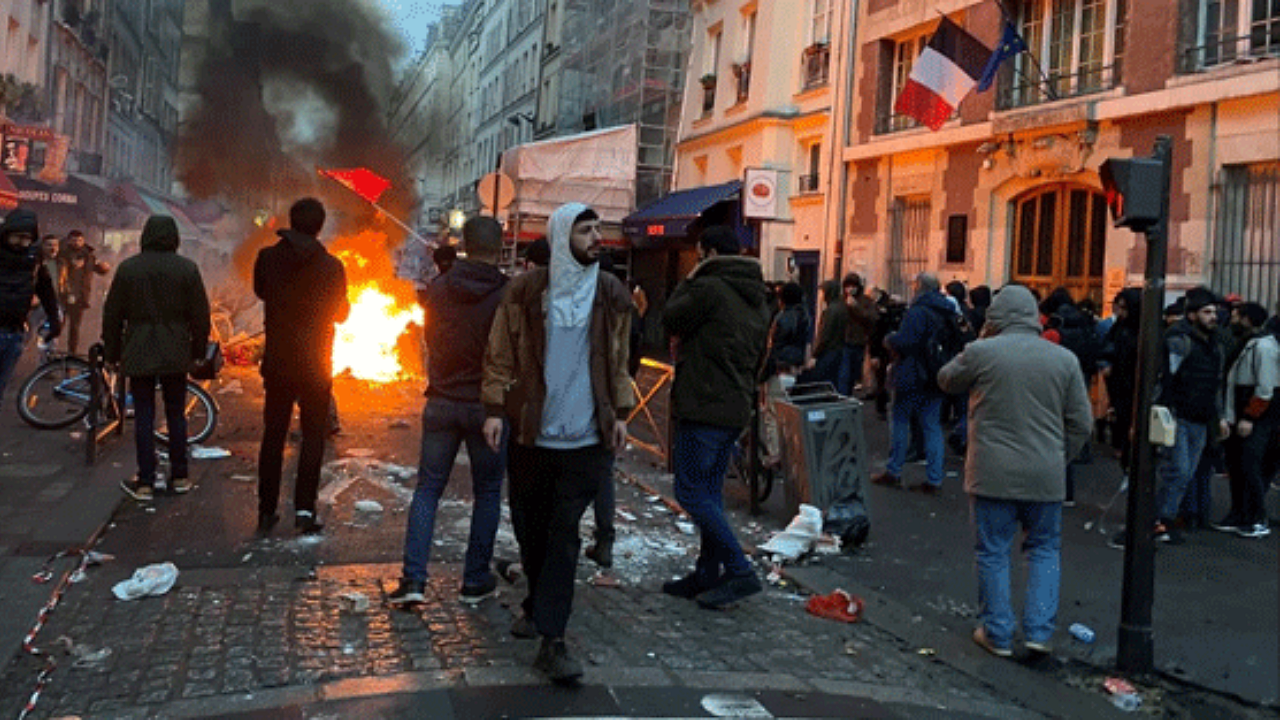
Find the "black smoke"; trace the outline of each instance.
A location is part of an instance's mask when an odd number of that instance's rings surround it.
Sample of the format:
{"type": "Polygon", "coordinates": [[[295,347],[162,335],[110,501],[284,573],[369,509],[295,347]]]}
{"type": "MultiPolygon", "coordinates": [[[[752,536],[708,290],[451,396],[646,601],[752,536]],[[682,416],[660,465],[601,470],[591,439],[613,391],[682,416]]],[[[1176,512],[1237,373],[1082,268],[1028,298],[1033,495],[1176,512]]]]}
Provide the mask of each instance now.
{"type": "Polygon", "coordinates": [[[336,215],[358,220],[375,212],[362,199],[315,173],[318,167],[367,167],[393,182],[380,203],[401,218],[411,199],[401,152],[394,144],[386,126],[386,100],[393,83],[393,68],[406,49],[383,15],[369,0],[209,0],[207,42],[197,41],[194,92],[180,130],[176,160],[178,177],[190,194],[200,198],[220,198],[241,209],[262,208],[281,214],[296,197],[314,193],[343,211],[336,215]]]}

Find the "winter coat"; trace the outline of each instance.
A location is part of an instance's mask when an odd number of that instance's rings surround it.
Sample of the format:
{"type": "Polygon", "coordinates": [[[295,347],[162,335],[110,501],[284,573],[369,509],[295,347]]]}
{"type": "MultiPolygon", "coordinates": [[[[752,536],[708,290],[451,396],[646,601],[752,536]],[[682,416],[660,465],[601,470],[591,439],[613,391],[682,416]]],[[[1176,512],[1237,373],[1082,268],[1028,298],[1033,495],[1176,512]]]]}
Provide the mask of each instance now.
{"type": "Polygon", "coordinates": [[[830,352],[842,352],[849,329],[852,324],[851,312],[848,305],[840,298],[827,304],[822,313],[818,336],[813,349],[813,355],[816,359],[830,352]]]}
{"type": "MultiPolygon", "coordinates": [[[[547,267],[537,267],[509,282],[494,316],[485,357],[481,396],[488,417],[505,417],[512,425],[511,439],[521,445],[534,446],[540,432],[546,394],[545,371],[547,331],[547,291],[549,275],[547,267]]],[[[611,441],[614,420],[626,420],[636,402],[627,371],[632,300],[621,282],[612,273],[601,272],[598,277],[591,313],[589,333],[590,353],[588,364],[595,407],[595,417],[601,438],[611,441]]]]}
{"type": "Polygon", "coordinates": [[[493,319],[508,279],[496,266],[459,259],[448,272],[435,278],[420,295],[426,315],[424,337],[428,351],[428,397],[441,397],[460,402],[479,402],[485,352],[493,319]]]}
{"type": "Polygon", "coordinates": [[[1041,338],[1036,303],[1027,288],[1009,285],[997,294],[986,315],[987,338],[972,342],[939,372],[938,384],[946,393],[970,393],[965,492],[982,497],[1057,503],[1065,498],[1065,468],[1068,460],[1075,457],[1088,440],[1093,426],[1090,403],[1078,362],[1070,352],[1041,338]]]}
{"type": "Polygon", "coordinates": [[[757,387],[756,381],[766,353],[769,328],[768,290],[764,283],[759,262],[751,257],[719,256],[702,261],[675,290],[667,302],[662,321],[667,331],[680,340],[671,397],[674,416],[682,420],[722,427],[741,428],[748,423],[757,387]]]}
{"type": "Polygon", "coordinates": [[[94,274],[104,275],[108,272],[110,266],[97,260],[95,250],[87,244],[75,249],[68,244],[61,248],[57,260],[59,267],[58,288],[65,307],[76,307],[86,309],[91,307],[92,283],[94,274]]]}
{"type": "Polygon", "coordinates": [[[179,238],[176,222],[164,216],[153,216],[146,224],[140,241],[141,251],[121,263],[109,288],[103,311],[104,358],[109,362],[120,362],[122,374],[129,377],[138,377],[186,374],[193,361],[203,357],[210,331],[210,308],[201,274],[193,261],[177,254],[179,238]]]}
{"type": "Polygon", "coordinates": [[[850,319],[845,338],[846,344],[856,346],[865,346],[874,332],[880,312],[875,302],[865,294],[860,293],[852,297],[849,305],[850,319]]]}
{"type": "Polygon", "coordinates": [[[30,247],[20,250],[9,245],[5,240],[10,233],[18,231],[30,232],[35,237],[39,237],[36,215],[30,210],[19,208],[10,212],[0,227],[0,332],[23,333],[26,329],[27,317],[32,306],[33,297],[38,297],[51,325],[52,336],[56,336],[61,329],[59,306],[54,281],[41,262],[39,246],[33,243],[30,247]]]}
{"type": "Polygon", "coordinates": [[[1274,336],[1268,333],[1259,332],[1250,337],[1227,373],[1224,418],[1230,424],[1242,419],[1257,422],[1260,418],[1272,421],[1280,417],[1280,403],[1276,403],[1275,390],[1280,384],[1280,345],[1274,336]]]}
{"type": "Polygon", "coordinates": [[[1159,404],[1170,408],[1176,417],[1185,421],[1213,426],[1223,417],[1222,385],[1225,353],[1216,332],[1208,335],[1184,318],[1168,329],[1164,335],[1165,366],[1160,379],[1159,404]]]}
{"type": "Polygon", "coordinates": [[[783,365],[797,367],[805,364],[807,348],[812,339],[812,329],[809,316],[802,304],[785,306],[773,320],[773,324],[770,334],[770,364],[774,366],[783,365]]]}
{"type": "Polygon", "coordinates": [[[264,378],[284,378],[325,383],[331,382],[334,326],[345,321],[350,311],[345,270],[340,260],[331,255],[314,236],[288,229],[278,231],[279,242],[260,251],[255,262],[253,277],[255,295],[264,302],[265,348],[260,372],[264,378]]]}
{"type": "Polygon", "coordinates": [[[898,331],[888,336],[886,342],[896,356],[893,373],[894,389],[900,392],[938,394],[927,374],[924,355],[928,341],[956,311],[955,306],[941,292],[929,291],[919,295],[905,313],[898,331]]]}

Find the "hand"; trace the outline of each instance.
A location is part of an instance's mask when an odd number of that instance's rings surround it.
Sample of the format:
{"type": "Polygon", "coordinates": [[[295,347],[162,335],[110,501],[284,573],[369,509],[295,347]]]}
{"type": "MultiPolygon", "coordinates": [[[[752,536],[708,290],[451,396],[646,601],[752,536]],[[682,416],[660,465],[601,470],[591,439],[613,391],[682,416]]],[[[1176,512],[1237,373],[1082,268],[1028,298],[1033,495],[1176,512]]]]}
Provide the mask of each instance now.
{"type": "Polygon", "coordinates": [[[1230,436],[1231,429],[1229,423],[1224,420],[1220,420],[1218,438],[1220,440],[1225,439],[1230,436]]]}
{"type": "Polygon", "coordinates": [[[1241,419],[1236,426],[1236,432],[1239,437],[1246,438],[1250,435],[1253,429],[1253,423],[1250,421],[1241,419]]]}
{"type": "Polygon", "coordinates": [[[486,444],[495,452],[499,451],[502,438],[504,420],[497,417],[490,417],[485,420],[482,431],[486,444]]]}
{"type": "Polygon", "coordinates": [[[612,431],[611,446],[615,451],[619,451],[625,448],[627,440],[627,424],[625,420],[615,420],[614,426],[612,431]]]}

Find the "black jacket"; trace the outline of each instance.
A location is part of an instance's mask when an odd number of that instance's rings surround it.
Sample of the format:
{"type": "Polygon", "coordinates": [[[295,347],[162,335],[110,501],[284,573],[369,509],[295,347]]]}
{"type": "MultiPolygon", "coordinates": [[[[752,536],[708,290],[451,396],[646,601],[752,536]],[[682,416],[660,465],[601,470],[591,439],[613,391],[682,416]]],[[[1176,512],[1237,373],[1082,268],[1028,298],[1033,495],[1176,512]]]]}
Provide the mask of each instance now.
{"type": "Polygon", "coordinates": [[[1165,364],[1161,385],[1160,404],[1170,407],[1179,419],[1214,426],[1222,416],[1223,399],[1221,395],[1224,375],[1224,352],[1215,335],[1207,335],[1184,318],[1168,329],[1165,335],[1165,364]]]}
{"type": "Polygon", "coordinates": [[[494,266],[460,259],[450,270],[434,279],[420,295],[426,317],[424,336],[428,350],[428,387],[425,394],[430,397],[441,397],[461,402],[479,402],[483,375],[483,361],[494,316],[509,278],[494,266]]]}
{"type": "Polygon", "coordinates": [[[742,428],[747,424],[756,392],[756,381],[766,353],[770,311],[759,262],[749,257],[712,257],[700,263],[686,280],[679,285],[668,300],[663,315],[663,322],[668,332],[680,340],[671,398],[674,414],[678,419],[722,427],[742,428]]]}
{"type": "Polygon", "coordinates": [[[50,323],[52,336],[56,336],[61,329],[59,306],[53,280],[40,260],[39,245],[34,243],[27,248],[20,250],[7,244],[7,236],[14,231],[29,231],[35,238],[39,237],[36,214],[29,210],[20,207],[10,212],[0,227],[0,331],[13,332],[24,332],[33,297],[38,297],[50,323]]]}
{"type": "Polygon", "coordinates": [[[265,346],[261,369],[264,378],[274,377],[329,382],[332,374],[332,354],[335,325],[346,320],[350,310],[345,271],[341,262],[327,251],[315,237],[292,230],[279,230],[280,241],[260,251],[254,266],[254,293],[264,304],[265,346]]]}

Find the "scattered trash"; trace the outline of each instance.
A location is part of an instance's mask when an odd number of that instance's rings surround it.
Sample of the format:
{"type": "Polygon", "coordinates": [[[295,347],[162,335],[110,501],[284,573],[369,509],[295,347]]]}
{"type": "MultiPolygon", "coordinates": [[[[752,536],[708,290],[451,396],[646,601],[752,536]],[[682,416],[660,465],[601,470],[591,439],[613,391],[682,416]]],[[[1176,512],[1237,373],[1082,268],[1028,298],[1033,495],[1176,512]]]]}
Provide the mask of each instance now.
{"type": "Polygon", "coordinates": [[[131,577],[114,585],[112,589],[113,594],[120,600],[127,601],[149,596],[160,596],[168,592],[176,582],[178,575],[178,568],[171,562],[150,565],[137,569],[131,577]]]}
{"type": "Polygon", "coordinates": [[[252,557],[253,553],[251,551],[250,553],[246,553],[241,559],[242,564],[243,563],[248,562],[252,557]]]}
{"type": "Polygon", "coordinates": [[[726,718],[769,718],[774,717],[759,701],[747,695],[725,694],[709,694],[702,698],[700,703],[702,708],[713,717],[726,718]]]}
{"type": "Polygon", "coordinates": [[[413,490],[402,485],[399,481],[406,471],[416,475],[416,470],[361,457],[349,457],[327,463],[321,470],[321,488],[318,499],[319,503],[332,507],[339,496],[358,481],[363,481],[383,488],[394,494],[400,501],[407,503],[412,500],[413,490]]]}
{"type": "Polygon", "coordinates": [[[252,483],[256,482],[257,478],[253,476],[244,474],[234,474],[229,477],[233,482],[252,483]]]}
{"type": "Polygon", "coordinates": [[[865,603],[860,597],[853,595],[842,589],[837,589],[828,595],[815,595],[806,602],[806,609],[810,614],[828,619],[849,623],[859,622],[865,609],[865,603]]]}
{"type": "Polygon", "coordinates": [[[217,394],[232,394],[239,395],[244,393],[244,390],[241,381],[237,379],[230,380],[217,390],[217,394]]]}
{"type": "Polygon", "coordinates": [[[207,447],[198,445],[194,445],[190,451],[190,457],[195,460],[199,460],[220,459],[229,457],[233,454],[228,450],[224,448],[214,447],[207,447]]]}
{"type": "Polygon", "coordinates": [[[83,433],[79,431],[74,431],[69,433],[70,439],[75,440],[81,440],[83,437],[83,433]]]}
{"type": "Polygon", "coordinates": [[[617,577],[610,573],[603,571],[598,571],[590,580],[591,584],[596,587],[617,589],[622,587],[622,583],[617,577]]]}
{"type": "Polygon", "coordinates": [[[696,526],[691,522],[683,520],[676,520],[675,523],[680,532],[686,535],[693,535],[697,533],[696,526]]]}
{"type": "Polygon", "coordinates": [[[359,500],[354,503],[355,509],[362,512],[375,513],[382,512],[384,509],[381,503],[373,500],[359,500]]]}
{"type": "Polygon", "coordinates": [[[114,555],[93,550],[89,550],[84,555],[84,559],[86,566],[93,566],[102,564],[116,559],[114,555]]]}
{"type": "Polygon", "coordinates": [[[828,511],[826,520],[822,527],[823,532],[839,537],[843,548],[853,548],[862,545],[867,539],[870,529],[869,517],[864,503],[856,496],[849,496],[834,503],[828,511]]]}
{"type": "Polygon", "coordinates": [[[80,568],[76,568],[70,575],[68,578],[69,582],[75,584],[79,584],[87,579],[87,574],[80,568]]]}
{"type": "Polygon", "coordinates": [[[1134,712],[1140,708],[1142,700],[1134,686],[1122,678],[1116,677],[1108,677],[1103,684],[1104,688],[1110,693],[1113,705],[1125,712],[1134,712]]]}
{"type": "Polygon", "coordinates": [[[1093,630],[1087,626],[1081,623],[1073,623],[1069,628],[1070,635],[1078,641],[1084,643],[1088,644],[1093,642],[1095,638],[1095,634],[1093,630]]]}
{"type": "Polygon", "coordinates": [[[342,611],[354,613],[363,613],[368,611],[370,607],[370,601],[367,595],[359,592],[349,591],[339,595],[338,598],[342,611]]]}
{"type": "Polygon", "coordinates": [[[815,553],[823,555],[831,555],[840,554],[842,547],[842,542],[840,538],[825,534],[817,539],[813,548],[815,553]]]}
{"type": "Polygon", "coordinates": [[[932,657],[937,655],[937,651],[933,648],[929,648],[925,647],[917,650],[917,654],[924,657],[932,657]]]}
{"type": "Polygon", "coordinates": [[[350,448],[342,452],[342,457],[347,458],[368,458],[372,457],[376,454],[375,450],[367,448],[350,448]]]}
{"type": "Polygon", "coordinates": [[[1136,688],[1123,678],[1112,676],[1105,679],[1103,685],[1109,694],[1136,694],[1136,688]]]}
{"type": "Polygon", "coordinates": [[[624,510],[617,510],[617,515],[626,521],[631,522],[636,522],[637,518],[636,516],[624,510]]]}
{"type": "Polygon", "coordinates": [[[819,509],[811,505],[801,504],[798,513],[783,532],[777,534],[758,549],[789,560],[794,560],[809,551],[821,534],[822,524],[822,515],[819,509]]]}
{"type": "Polygon", "coordinates": [[[1114,706],[1125,712],[1133,712],[1138,710],[1142,704],[1142,698],[1136,694],[1127,693],[1125,694],[1119,694],[1112,696],[1111,701],[1114,706]]]}
{"type": "Polygon", "coordinates": [[[852,640],[846,640],[844,644],[844,653],[847,655],[854,656],[858,655],[857,645],[856,641],[851,639],[852,640]]]}
{"type": "Polygon", "coordinates": [[[390,423],[388,427],[394,430],[408,429],[411,427],[409,422],[404,420],[397,420],[390,423]]]}
{"type": "Polygon", "coordinates": [[[521,562],[504,559],[495,559],[494,566],[500,576],[504,578],[508,583],[514,584],[520,579],[523,574],[523,568],[521,562]]]}

